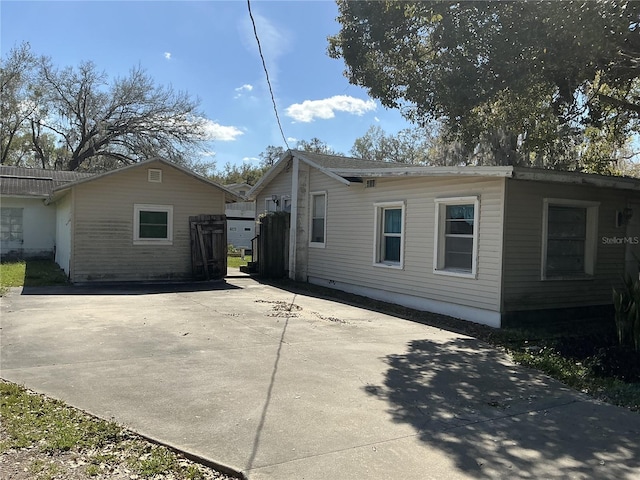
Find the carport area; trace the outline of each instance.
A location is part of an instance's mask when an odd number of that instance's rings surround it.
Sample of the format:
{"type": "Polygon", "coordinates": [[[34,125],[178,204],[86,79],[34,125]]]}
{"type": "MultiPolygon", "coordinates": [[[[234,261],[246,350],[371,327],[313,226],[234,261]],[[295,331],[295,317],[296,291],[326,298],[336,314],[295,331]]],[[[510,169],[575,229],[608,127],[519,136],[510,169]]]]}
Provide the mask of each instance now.
{"type": "Polygon", "coordinates": [[[168,287],[84,288],[78,287],[14,290],[2,299],[0,376],[107,419],[112,419],[154,439],[241,471],[250,479],[418,479],[509,478],[640,478],[640,414],[594,401],[538,373],[515,365],[502,353],[474,339],[350,305],[266,285],[248,278],[231,278],[224,282],[168,287]]]}

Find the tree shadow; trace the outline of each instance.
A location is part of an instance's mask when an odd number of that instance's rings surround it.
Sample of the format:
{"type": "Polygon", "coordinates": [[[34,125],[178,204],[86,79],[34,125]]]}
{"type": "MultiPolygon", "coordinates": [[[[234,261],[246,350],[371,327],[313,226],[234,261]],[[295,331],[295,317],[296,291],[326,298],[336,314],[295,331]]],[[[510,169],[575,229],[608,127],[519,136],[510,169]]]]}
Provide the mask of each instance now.
{"type": "Polygon", "coordinates": [[[501,478],[505,477],[534,478],[567,477],[586,478],[630,478],[640,473],[640,458],[637,454],[640,436],[640,415],[618,407],[598,403],[536,372],[512,364],[502,353],[471,338],[459,338],[441,342],[418,340],[410,342],[406,353],[386,356],[388,367],[384,385],[367,385],[365,392],[387,402],[393,421],[412,425],[421,441],[444,452],[455,461],[458,468],[476,478],[501,478]]]}

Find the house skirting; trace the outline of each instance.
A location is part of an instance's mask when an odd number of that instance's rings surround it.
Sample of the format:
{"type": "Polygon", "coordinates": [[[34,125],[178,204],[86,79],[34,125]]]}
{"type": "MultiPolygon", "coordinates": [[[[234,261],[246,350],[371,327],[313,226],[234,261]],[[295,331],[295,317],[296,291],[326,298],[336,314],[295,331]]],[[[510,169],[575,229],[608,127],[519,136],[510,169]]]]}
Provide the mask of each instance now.
{"type": "Polygon", "coordinates": [[[466,320],[496,328],[500,328],[501,324],[501,314],[498,312],[455,304],[409,295],[346,283],[339,282],[316,277],[308,277],[308,282],[317,285],[359,295],[381,301],[404,306],[410,308],[449,316],[466,320]]]}
{"type": "Polygon", "coordinates": [[[600,305],[546,309],[535,309],[531,310],[506,312],[502,314],[502,328],[509,328],[561,327],[567,325],[583,326],[588,323],[595,322],[610,321],[613,325],[614,317],[614,309],[612,304],[600,305]]]}

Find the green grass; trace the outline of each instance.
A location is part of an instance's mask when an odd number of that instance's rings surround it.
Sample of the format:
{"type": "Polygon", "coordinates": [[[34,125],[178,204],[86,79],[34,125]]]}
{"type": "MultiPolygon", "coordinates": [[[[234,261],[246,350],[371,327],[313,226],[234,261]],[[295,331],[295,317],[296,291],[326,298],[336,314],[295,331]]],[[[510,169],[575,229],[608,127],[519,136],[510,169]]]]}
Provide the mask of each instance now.
{"type": "Polygon", "coordinates": [[[238,267],[243,266],[247,265],[247,263],[252,261],[252,256],[250,255],[245,255],[245,260],[242,260],[241,257],[237,256],[228,256],[227,259],[227,266],[229,267],[240,268],[238,267]]]}
{"type": "Polygon", "coordinates": [[[204,467],[186,460],[165,447],[150,443],[132,434],[115,423],[104,421],[88,415],[63,403],[29,391],[20,386],[0,380],[0,415],[6,435],[0,445],[0,454],[7,455],[12,449],[28,449],[30,453],[30,463],[24,466],[38,479],[65,478],[63,467],[52,462],[56,455],[63,452],[82,453],[87,458],[85,473],[90,476],[102,475],[122,463],[142,478],[152,478],[156,476],[195,480],[204,478],[204,467]]]}
{"type": "Polygon", "coordinates": [[[20,287],[41,286],[62,285],[67,284],[68,280],[65,274],[56,263],[50,260],[22,260],[24,261],[4,262],[0,263],[0,289],[5,290],[10,287],[20,287]]]}

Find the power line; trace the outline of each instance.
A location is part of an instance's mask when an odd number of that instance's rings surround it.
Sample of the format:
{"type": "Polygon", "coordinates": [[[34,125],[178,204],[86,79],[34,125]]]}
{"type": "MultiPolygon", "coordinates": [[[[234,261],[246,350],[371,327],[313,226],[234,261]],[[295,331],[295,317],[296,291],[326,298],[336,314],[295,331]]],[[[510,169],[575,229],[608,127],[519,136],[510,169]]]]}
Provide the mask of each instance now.
{"type": "Polygon", "coordinates": [[[259,38],[256,27],[255,21],[253,17],[251,9],[250,0],[247,0],[248,11],[253,28],[255,38],[258,46],[259,54],[261,59],[267,82],[272,101],[274,111],[278,126],[284,142],[288,150],[290,149],[280,121],[272,86],[270,80],[265,60],[263,54],[259,38]]]}

